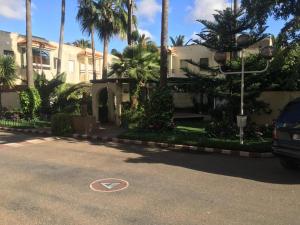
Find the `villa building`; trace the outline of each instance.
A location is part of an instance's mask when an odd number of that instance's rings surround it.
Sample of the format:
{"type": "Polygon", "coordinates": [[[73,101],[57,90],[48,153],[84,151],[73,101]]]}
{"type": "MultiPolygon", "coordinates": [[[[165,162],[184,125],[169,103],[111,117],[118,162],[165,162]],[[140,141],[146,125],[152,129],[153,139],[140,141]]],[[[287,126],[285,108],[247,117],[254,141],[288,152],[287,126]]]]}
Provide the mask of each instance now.
{"type": "MultiPolygon", "coordinates": [[[[66,73],[66,82],[74,84],[82,82],[88,82],[93,79],[92,56],[92,49],[83,49],[72,45],[64,44],[63,50],[61,71],[66,73]]],[[[33,54],[33,67],[35,72],[45,74],[47,79],[52,79],[57,73],[57,60],[59,44],[55,42],[49,41],[44,38],[33,36],[32,42],[33,54]]],[[[13,56],[16,62],[18,79],[16,82],[17,88],[23,85],[26,85],[26,36],[17,33],[13,33],[4,31],[0,31],[0,55],[6,55],[13,56]]],[[[2,103],[5,108],[15,108],[19,105],[17,92],[7,92],[2,94],[2,103]]],[[[96,51],[96,67],[97,79],[102,79],[102,53],[96,51]]],[[[108,63],[111,64],[113,56],[109,55],[108,63]]]]}
{"type": "MultiPolygon", "coordinates": [[[[187,60],[192,60],[197,63],[199,63],[204,66],[215,67],[219,66],[214,59],[215,52],[202,45],[190,45],[186,46],[171,47],[169,50],[169,77],[182,78],[186,77],[184,72],[181,68],[187,68],[194,72],[200,72],[203,74],[210,75],[205,70],[199,71],[199,68],[192,65],[187,62],[187,60]]],[[[258,54],[261,48],[267,46],[272,46],[272,39],[267,38],[251,46],[245,50],[245,55],[258,54]]]]}

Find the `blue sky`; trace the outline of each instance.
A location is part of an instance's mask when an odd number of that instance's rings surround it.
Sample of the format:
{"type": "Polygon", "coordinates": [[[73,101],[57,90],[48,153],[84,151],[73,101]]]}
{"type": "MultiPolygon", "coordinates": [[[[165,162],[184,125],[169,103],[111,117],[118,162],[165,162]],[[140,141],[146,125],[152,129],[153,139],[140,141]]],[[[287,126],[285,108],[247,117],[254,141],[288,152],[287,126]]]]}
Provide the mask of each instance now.
{"type": "MultiPolygon", "coordinates": [[[[170,36],[175,36],[181,34],[186,36],[186,40],[192,38],[194,34],[200,31],[202,27],[199,23],[194,21],[199,18],[211,19],[214,9],[221,9],[229,5],[232,0],[170,0],[169,31],[170,36]]],[[[60,19],[60,10],[61,0],[33,0],[32,13],[32,20],[33,34],[37,36],[44,37],[49,40],[54,41],[58,41],[59,37],[60,19]]],[[[153,40],[159,44],[160,40],[160,28],[161,6],[161,0],[136,0],[138,5],[138,9],[136,13],[138,17],[140,31],[145,33],[150,36],[153,40]]],[[[0,30],[20,33],[25,35],[25,11],[24,0],[0,0],[0,30]]],[[[77,0],[66,0],[67,3],[66,8],[65,42],[72,42],[77,39],[89,38],[81,32],[80,27],[76,20],[77,6],[77,0]]],[[[283,21],[275,21],[271,18],[268,23],[269,28],[267,32],[277,35],[283,25],[283,21]]],[[[114,38],[110,44],[110,49],[115,48],[121,51],[126,45],[126,40],[123,41],[118,38],[114,38]]],[[[96,45],[97,50],[102,51],[102,43],[97,38],[96,45]]]]}

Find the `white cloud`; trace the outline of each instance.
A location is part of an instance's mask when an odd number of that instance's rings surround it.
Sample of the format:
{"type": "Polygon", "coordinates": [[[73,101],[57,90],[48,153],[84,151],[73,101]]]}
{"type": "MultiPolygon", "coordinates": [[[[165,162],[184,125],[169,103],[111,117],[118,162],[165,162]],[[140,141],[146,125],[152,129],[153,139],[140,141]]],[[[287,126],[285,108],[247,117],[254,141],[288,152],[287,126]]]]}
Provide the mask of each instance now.
{"type": "Polygon", "coordinates": [[[198,19],[213,20],[213,14],[215,14],[215,10],[220,10],[224,9],[228,6],[226,0],[194,0],[194,2],[192,6],[188,6],[187,10],[189,13],[188,19],[192,20],[194,21],[198,19]]]}
{"type": "Polygon", "coordinates": [[[13,19],[24,20],[25,18],[26,13],[25,2],[24,0],[0,0],[0,16],[7,17],[5,18],[13,19]]]}
{"type": "Polygon", "coordinates": [[[157,0],[140,0],[137,4],[137,15],[140,17],[145,19],[150,22],[154,22],[155,18],[157,13],[161,12],[161,5],[157,3],[157,0]]]}
{"type": "Polygon", "coordinates": [[[143,34],[147,37],[151,39],[154,39],[154,37],[150,32],[150,31],[142,29],[139,28],[138,30],[139,34],[143,35],[141,34],[143,34]]]}
{"type": "Polygon", "coordinates": [[[199,36],[197,34],[200,32],[193,32],[193,33],[190,38],[190,39],[195,40],[199,39],[199,36]]]}

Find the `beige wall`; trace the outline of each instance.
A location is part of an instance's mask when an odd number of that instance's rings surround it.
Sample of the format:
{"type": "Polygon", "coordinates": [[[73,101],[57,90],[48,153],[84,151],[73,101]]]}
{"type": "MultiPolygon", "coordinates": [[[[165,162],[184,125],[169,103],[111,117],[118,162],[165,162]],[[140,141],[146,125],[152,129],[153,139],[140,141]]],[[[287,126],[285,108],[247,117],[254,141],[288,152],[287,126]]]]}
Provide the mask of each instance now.
{"type": "Polygon", "coordinates": [[[295,99],[300,97],[300,91],[291,92],[281,91],[276,92],[274,91],[270,91],[268,92],[263,92],[260,97],[259,100],[261,100],[270,105],[270,109],[272,110],[272,113],[270,114],[254,115],[251,117],[254,122],[261,125],[266,124],[272,124],[273,120],[276,120],[283,109],[289,102],[295,99]]]}
{"type": "MultiPolygon", "coordinates": [[[[169,76],[176,77],[185,77],[184,74],[185,74],[181,69],[180,61],[183,60],[187,60],[191,59],[199,64],[200,58],[208,58],[210,67],[216,67],[219,65],[214,61],[214,56],[215,52],[201,45],[188,45],[190,46],[174,47],[170,49],[172,53],[173,54],[169,53],[169,76]]],[[[270,45],[272,45],[272,40],[268,38],[265,39],[251,46],[245,50],[245,55],[247,56],[251,54],[258,54],[260,50],[260,48],[270,45]]],[[[187,68],[191,70],[196,72],[200,72],[203,74],[211,75],[205,71],[199,71],[199,68],[189,64],[187,64],[187,68]]]]}
{"type": "MultiPolygon", "coordinates": [[[[184,73],[181,69],[180,61],[182,60],[186,60],[190,59],[198,63],[200,60],[200,58],[208,58],[209,62],[209,66],[217,66],[216,62],[214,60],[214,52],[203,46],[199,45],[189,45],[191,46],[176,47],[172,48],[173,54],[171,55],[173,56],[169,55],[169,70],[170,68],[169,74],[172,74],[172,76],[179,77],[184,77],[184,73]]],[[[191,65],[186,66],[192,70],[198,72],[199,70],[198,68],[191,65]]],[[[203,71],[201,72],[205,73],[207,72],[203,71]]]]}

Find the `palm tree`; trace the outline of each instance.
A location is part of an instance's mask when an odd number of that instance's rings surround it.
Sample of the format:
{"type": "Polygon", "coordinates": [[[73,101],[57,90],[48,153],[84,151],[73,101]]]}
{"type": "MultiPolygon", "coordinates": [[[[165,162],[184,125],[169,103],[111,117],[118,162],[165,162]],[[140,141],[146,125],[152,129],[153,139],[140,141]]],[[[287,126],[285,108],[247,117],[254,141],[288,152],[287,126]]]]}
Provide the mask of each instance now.
{"type": "Polygon", "coordinates": [[[172,41],[172,46],[175,47],[179,46],[183,46],[187,45],[183,42],[185,42],[185,37],[184,35],[180,35],[178,36],[174,37],[176,38],[170,37],[171,43],[172,41]]]}
{"type": "Polygon", "coordinates": [[[168,65],[168,18],[169,4],[169,0],[163,0],[162,3],[162,9],[161,36],[161,62],[160,67],[161,65],[160,72],[160,85],[161,87],[165,87],[167,85],[168,65]]]}
{"type": "Polygon", "coordinates": [[[89,40],[81,39],[79,40],[77,40],[72,43],[74,46],[79,47],[84,49],[89,48],[91,48],[91,42],[89,40]]]}
{"type": "Polygon", "coordinates": [[[16,73],[16,68],[15,61],[13,57],[1,56],[0,55],[0,113],[2,108],[1,99],[1,94],[2,90],[1,89],[3,87],[12,87],[14,86],[14,82],[17,78],[16,73]]]}
{"type": "Polygon", "coordinates": [[[103,42],[103,64],[102,79],[107,79],[108,69],[108,52],[109,42],[111,38],[115,35],[122,35],[126,34],[128,22],[128,15],[126,11],[123,6],[123,0],[98,0],[98,2],[95,2],[96,14],[97,16],[96,27],[99,37],[103,42]]]}
{"type": "Polygon", "coordinates": [[[131,98],[132,108],[136,108],[139,104],[139,98],[142,88],[145,88],[147,81],[152,80],[159,80],[159,52],[157,47],[155,52],[151,47],[153,43],[149,41],[144,46],[144,43],[137,43],[124,49],[123,54],[113,50],[114,55],[118,58],[114,60],[112,65],[110,75],[115,75],[119,78],[130,78],[136,81],[136,85],[133,89],[133,95],[131,98]]]}
{"type": "Polygon", "coordinates": [[[132,37],[133,27],[133,10],[135,6],[135,4],[134,0],[125,0],[127,1],[128,17],[128,25],[127,34],[128,44],[130,47],[133,43],[132,37]]]}
{"type": "Polygon", "coordinates": [[[32,47],[32,33],[31,14],[31,0],[26,0],[26,59],[27,65],[26,69],[27,81],[28,87],[30,87],[30,88],[34,87],[33,72],[33,66],[32,47]]]}
{"type": "Polygon", "coordinates": [[[59,48],[58,52],[57,69],[57,74],[60,74],[61,72],[62,53],[63,49],[64,39],[64,32],[65,16],[65,0],[62,0],[61,11],[61,20],[60,31],[60,35],[59,48]]]}
{"type": "Polygon", "coordinates": [[[82,32],[86,32],[89,36],[91,36],[92,59],[93,65],[93,80],[97,79],[96,69],[95,48],[95,42],[94,38],[95,26],[97,19],[95,12],[95,9],[94,4],[92,0],[78,0],[78,8],[77,19],[79,22],[81,26],[82,32]]]}

